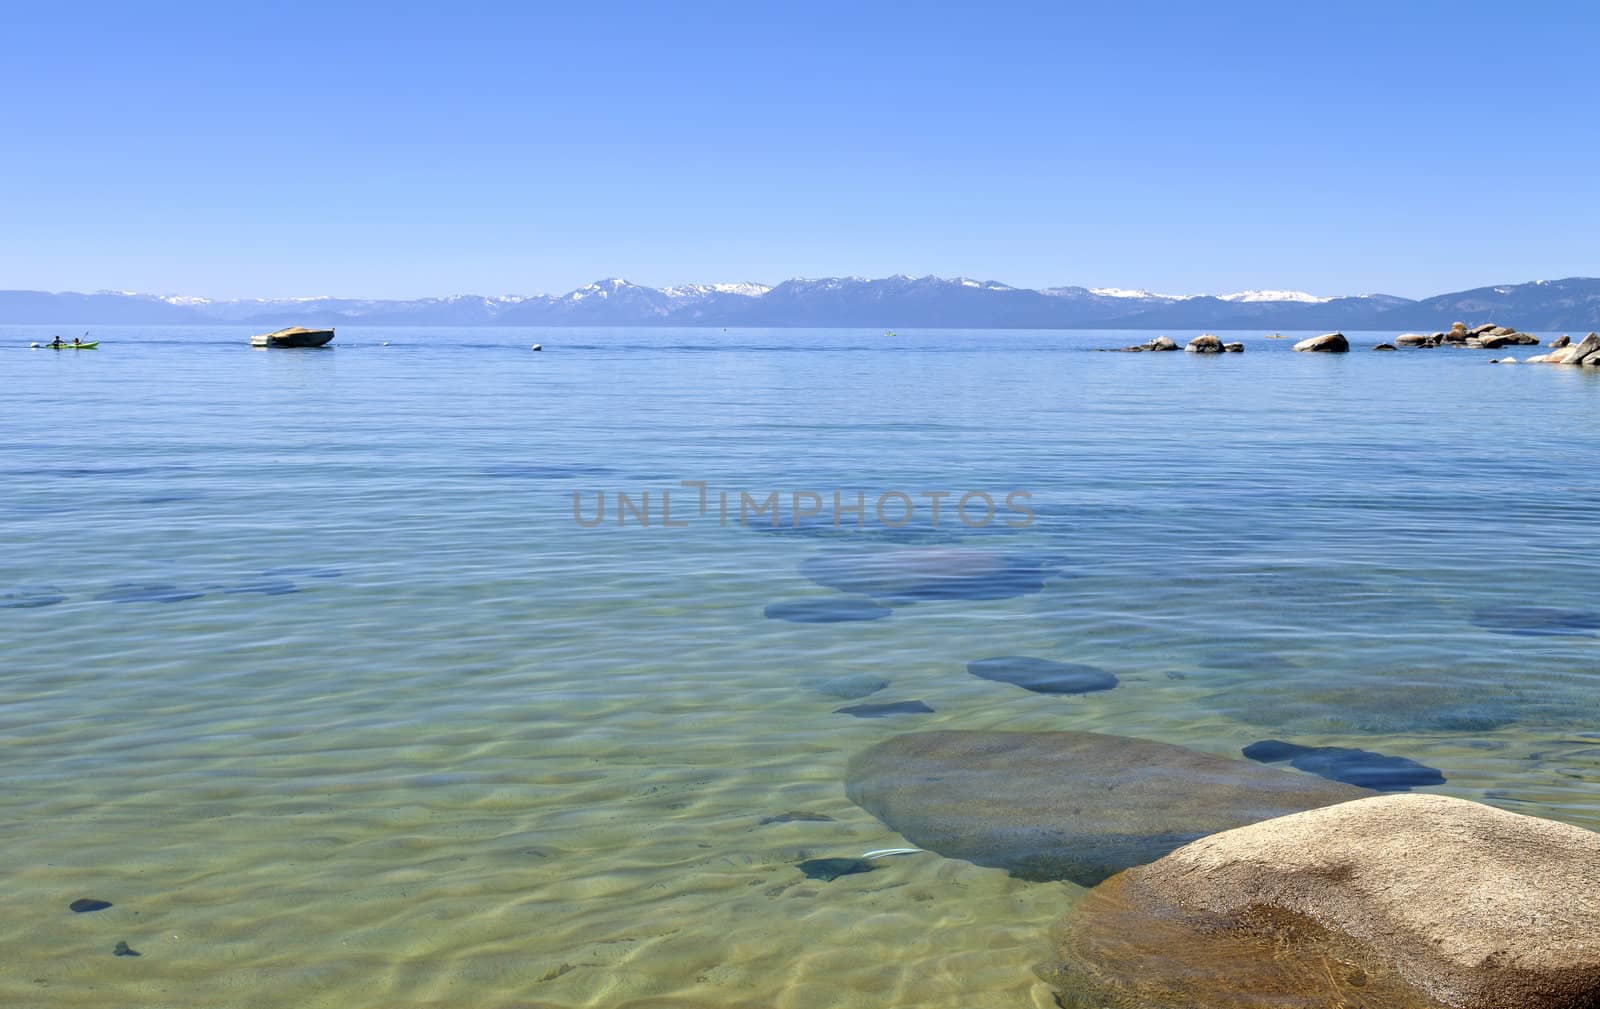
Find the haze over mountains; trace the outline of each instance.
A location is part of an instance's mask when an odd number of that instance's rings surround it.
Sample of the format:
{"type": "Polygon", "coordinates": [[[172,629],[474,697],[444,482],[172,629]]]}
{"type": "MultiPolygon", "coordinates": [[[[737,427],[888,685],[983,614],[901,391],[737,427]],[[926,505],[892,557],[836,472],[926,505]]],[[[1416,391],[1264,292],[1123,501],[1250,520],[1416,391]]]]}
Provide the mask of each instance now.
{"type": "Polygon", "coordinates": [[[879,279],[856,278],[794,279],[771,287],[746,283],[649,288],[619,279],[603,280],[561,295],[487,297],[468,295],[410,300],[370,300],[331,298],[214,300],[108,291],[91,294],[0,291],[0,324],[180,324],[237,323],[274,328],[290,325],[740,326],[753,327],[1233,329],[1439,330],[1458,320],[1473,324],[1492,321],[1536,331],[1600,329],[1600,278],[1574,278],[1479,288],[1415,300],[1380,294],[1326,297],[1291,291],[1253,291],[1234,294],[1183,296],[1110,288],[1057,287],[1034,290],[972,279],[898,276],[879,279]]]}

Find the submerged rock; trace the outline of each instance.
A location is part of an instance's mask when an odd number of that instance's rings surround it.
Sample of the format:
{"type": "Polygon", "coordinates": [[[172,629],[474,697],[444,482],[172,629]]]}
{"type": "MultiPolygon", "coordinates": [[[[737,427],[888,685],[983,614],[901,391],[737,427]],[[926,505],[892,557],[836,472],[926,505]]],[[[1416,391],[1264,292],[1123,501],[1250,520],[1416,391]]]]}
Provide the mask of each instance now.
{"type": "Polygon", "coordinates": [[[835,713],[847,714],[861,718],[880,718],[893,715],[934,713],[935,710],[920,700],[897,702],[871,702],[835,709],[835,713]]]}
{"type": "Polygon", "coordinates": [[[1503,607],[1481,608],[1474,611],[1470,620],[1475,626],[1498,633],[1523,636],[1593,636],[1592,632],[1600,629],[1600,613],[1551,607],[1523,605],[1512,605],[1503,607]]]}
{"type": "Polygon", "coordinates": [[[1346,353],[1350,348],[1347,338],[1340,333],[1332,333],[1304,340],[1295,344],[1292,349],[1297,352],[1346,353]]]}
{"type": "Polygon", "coordinates": [[[800,568],[802,574],[819,584],[845,592],[895,602],[910,602],[951,599],[970,600],[992,600],[1007,599],[1043,591],[1045,580],[1056,572],[1052,566],[1027,555],[970,547],[924,547],[838,551],[807,559],[800,568]]]}
{"type": "Polygon", "coordinates": [[[1151,861],[1190,841],[1218,831],[1301,810],[1371,795],[1367,790],[1159,742],[1087,732],[936,731],[898,735],[864,751],[850,761],[845,782],[848,797],[919,847],[1033,880],[1067,880],[1089,886],[1122,869],[1151,861]]]}
{"type": "Polygon", "coordinates": [[[1380,791],[1403,791],[1413,787],[1445,784],[1446,779],[1440,771],[1412,760],[1359,749],[1333,746],[1309,747],[1276,740],[1264,740],[1243,748],[1243,756],[1259,762],[1272,763],[1287,761],[1295,768],[1332,780],[1380,791]]]}
{"type": "Polygon", "coordinates": [[[1028,656],[1005,656],[976,660],[968,664],[968,673],[982,679],[1010,684],[1036,693],[1059,694],[1079,694],[1113,689],[1120,683],[1115,675],[1093,666],[1064,663],[1028,656]]]}
{"type": "Polygon", "coordinates": [[[115,586],[95,596],[95,600],[119,603],[152,602],[171,603],[201,598],[205,593],[199,591],[182,589],[176,586],[165,584],[141,583],[123,583],[115,586]]]}
{"type": "Polygon", "coordinates": [[[570,464],[504,463],[486,467],[482,472],[483,476],[501,479],[550,479],[554,480],[611,475],[617,471],[609,467],[589,464],[570,464]]]}
{"type": "Polygon", "coordinates": [[[871,872],[876,868],[872,862],[857,858],[825,858],[808,860],[798,863],[798,867],[807,878],[830,882],[843,876],[871,872]]]}
{"type": "Polygon", "coordinates": [[[1386,343],[1381,343],[1373,347],[1374,351],[1384,352],[1391,351],[1396,351],[1398,348],[1394,345],[1386,343]]]}
{"type": "Polygon", "coordinates": [[[67,598],[65,594],[52,586],[33,586],[31,587],[20,587],[4,593],[0,593],[0,609],[13,608],[36,608],[59,604],[67,598]]]}
{"type": "Polygon", "coordinates": [[[848,674],[829,679],[815,685],[814,689],[820,693],[842,699],[857,699],[868,696],[881,690],[889,685],[888,679],[870,674],[848,674]]]}
{"type": "Polygon", "coordinates": [[[1441,795],[1404,795],[1367,798],[1219,833],[1115,877],[1093,891],[1058,928],[1063,1005],[1136,1005],[1321,1009],[1328,1006],[1418,1007],[1447,1005],[1463,1009],[1568,1009],[1600,1003],[1600,903],[1589,898],[1600,876],[1600,834],[1441,795]]]}
{"type": "Polygon", "coordinates": [[[143,955],[141,953],[131,948],[126,941],[118,941],[113,948],[113,955],[121,957],[138,957],[143,955]]]}
{"type": "Polygon", "coordinates": [[[111,908],[113,904],[108,901],[91,898],[81,898],[69,903],[69,910],[78,913],[89,913],[111,908]]]}
{"type": "Polygon", "coordinates": [[[834,822],[834,818],[825,814],[802,811],[789,811],[784,813],[767,817],[760,820],[757,826],[763,826],[772,824],[794,822],[834,822]]]}
{"type": "Polygon", "coordinates": [[[799,600],[771,604],[764,608],[764,617],[792,622],[809,624],[872,621],[892,616],[893,610],[866,599],[840,598],[799,600]]]}
{"type": "Polygon", "coordinates": [[[291,581],[283,580],[261,580],[224,589],[225,594],[246,594],[279,595],[292,594],[299,591],[298,587],[291,581]]]}
{"type": "Polygon", "coordinates": [[[1543,716],[1545,712],[1536,708],[1534,693],[1505,684],[1464,681],[1459,672],[1439,668],[1395,666],[1364,670],[1355,674],[1321,678],[1299,677],[1250,684],[1248,689],[1229,688],[1204,697],[1203,703],[1233,718],[1273,732],[1294,735],[1341,735],[1353,732],[1393,735],[1423,732],[1490,732],[1530,715],[1543,716]]]}

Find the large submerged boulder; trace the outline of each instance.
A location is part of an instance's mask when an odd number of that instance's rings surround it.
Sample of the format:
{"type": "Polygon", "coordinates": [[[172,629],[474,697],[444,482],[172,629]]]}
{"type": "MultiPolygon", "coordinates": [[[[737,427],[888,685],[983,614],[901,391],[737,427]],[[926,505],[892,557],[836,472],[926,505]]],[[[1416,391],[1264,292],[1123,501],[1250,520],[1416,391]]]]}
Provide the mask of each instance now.
{"type": "Polygon", "coordinates": [[[1303,340],[1295,344],[1292,349],[1297,352],[1346,353],[1351,349],[1346,337],[1340,333],[1332,333],[1303,340]]]}
{"type": "Polygon", "coordinates": [[[1094,889],[1057,930],[1063,965],[1054,978],[1065,1006],[1116,1004],[1294,1009],[1346,1005],[1398,1007],[1449,1006],[1459,1009],[1585,1009],[1600,1002],[1600,834],[1441,795],[1397,795],[1371,798],[1287,816],[1206,837],[1154,863],[1124,872],[1094,889]]]}
{"type": "Polygon", "coordinates": [[[848,797],[919,847],[1033,880],[1066,880],[1089,886],[1125,868],[1150,862],[1199,837],[1285,814],[1372,795],[1369,790],[1156,741],[1086,732],[936,731],[895,736],[853,757],[847,772],[848,797]]]}

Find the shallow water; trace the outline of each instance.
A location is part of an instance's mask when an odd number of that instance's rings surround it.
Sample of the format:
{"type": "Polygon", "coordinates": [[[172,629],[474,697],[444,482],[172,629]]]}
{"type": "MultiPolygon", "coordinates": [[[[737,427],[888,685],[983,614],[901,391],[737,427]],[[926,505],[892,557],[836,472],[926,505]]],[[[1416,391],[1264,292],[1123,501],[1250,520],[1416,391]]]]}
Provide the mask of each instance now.
{"type": "Polygon", "coordinates": [[[1449,350],[1308,357],[1251,333],[1244,356],[1088,354],[1155,334],[640,330],[415,330],[344,327],[328,352],[250,351],[244,329],[97,329],[98,352],[28,351],[49,329],[0,330],[0,530],[0,741],[5,757],[0,863],[8,884],[0,999],[6,1005],[163,1007],[1050,1006],[1051,994],[1030,968],[1050,955],[1048,927],[1081,891],[923,854],[874,859],[875,870],[821,882],[796,865],[907,843],[844,798],[842,771],[850,755],[894,733],[931,728],[1087,729],[1148,737],[1230,755],[1261,739],[1375,750],[1440,769],[1444,792],[1600,829],[1596,630],[1600,479],[1592,460],[1600,374],[1557,368],[1488,366],[1489,353],[1449,350]],[[867,530],[719,524],[717,491],[750,492],[867,494],[867,530]],[[1090,694],[1043,694],[969,675],[968,662],[994,656],[1026,656],[1105,669],[1119,685],[1090,694]],[[652,525],[577,525],[572,491],[652,496],[652,525]],[[947,512],[966,491],[988,491],[1001,506],[991,527],[966,529],[947,512]],[[914,498],[914,523],[900,530],[876,523],[871,502],[894,490],[914,498]],[[862,702],[813,689],[857,673],[890,681],[862,702]],[[839,707],[915,701],[933,712],[854,718],[839,707]],[[887,618],[795,621],[766,615],[846,613],[870,598],[887,618]],[[1030,492],[1031,525],[1006,527],[1008,492],[1030,492]],[[951,491],[936,529],[919,492],[951,491]],[[861,556],[870,582],[832,588],[861,556]],[[659,495],[669,489],[678,527],[662,528],[659,495]],[[85,896],[114,907],[76,915],[66,905],[85,896]],[[705,517],[683,480],[709,485],[705,517]]]}

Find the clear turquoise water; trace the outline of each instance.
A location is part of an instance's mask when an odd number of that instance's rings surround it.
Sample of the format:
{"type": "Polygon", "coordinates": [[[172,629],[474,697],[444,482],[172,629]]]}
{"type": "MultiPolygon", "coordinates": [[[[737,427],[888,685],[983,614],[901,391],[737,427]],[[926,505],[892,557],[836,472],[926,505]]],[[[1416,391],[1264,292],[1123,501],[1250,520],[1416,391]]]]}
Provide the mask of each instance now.
{"type": "Polygon", "coordinates": [[[1600,829],[1599,637],[1582,627],[1548,628],[1513,605],[1596,611],[1599,475],[1593,461],[1600,374],[1559,368],[1488,366],[1490,354],[1462,351],[1306,356],[1252,333],[1244,356],[1090,354],[1153,334],[654,330],[341,330],[331,352],[251,352],[246,329],[98,329],[99,352],[27,350],[51,329],[0,331],[0,531],[0,604],[0,626],[0,742],[5,758],[0,858],[8,884],[0,1001],[17,1006],[1049,1006],[1049,992],[1029,972],[1073,890],[921,854],[827,884],[803,879],[794,863],[906,843],[843,797],[842,770],[849,755],[895,732],[933,728],[1083,728],[1140,735],[1232,755],[1259,738],[1353,746],[1409,757],[1444,771],[1446,792],[1600,829]],[[691,514],[686,528],[575,524],[571,493],[680,491],[683,479],[754,494],[1026,490],[1038,517],[1027,528],[755,531],[691,514]],[[801,573],[816,556],[933,549],[957,558],[1044,557],[1057,564],[1043,591],[1007,598],[925,598],[872,622],[805,624],[765,618],[769,603],[844,598],[801,573]],[[967,675],[968,660],[1007,653],[1095,665],[1120,677],[1118,689],[1084,696],[1045,696],[967,675]],[[863,672],[890,681],[871,701],[923,701],[933,713],[857,720],[815,685],[863,672]],[[75,916],[65,905],[83,895],[113,901],[113,909],[75,916]],[[115,601],[129,583],[167,601],[115,601]],[[759,824],[790,810],[834,819],[759,824]],[[119,939],[144,955],[113,958],[119,939]]]}

